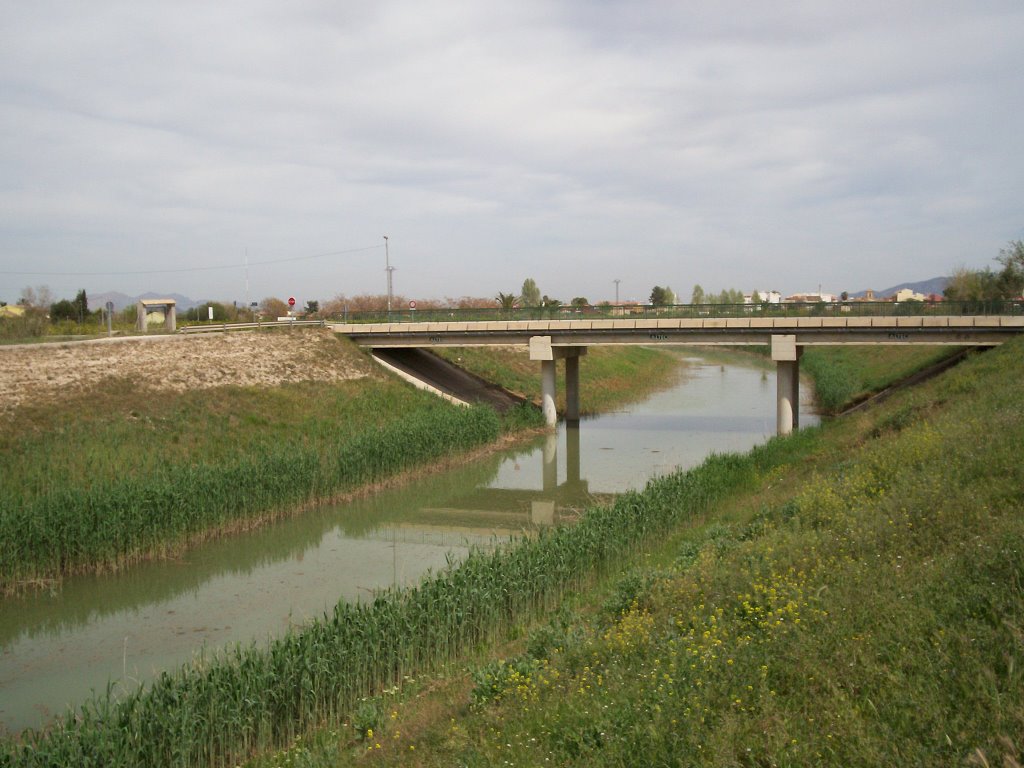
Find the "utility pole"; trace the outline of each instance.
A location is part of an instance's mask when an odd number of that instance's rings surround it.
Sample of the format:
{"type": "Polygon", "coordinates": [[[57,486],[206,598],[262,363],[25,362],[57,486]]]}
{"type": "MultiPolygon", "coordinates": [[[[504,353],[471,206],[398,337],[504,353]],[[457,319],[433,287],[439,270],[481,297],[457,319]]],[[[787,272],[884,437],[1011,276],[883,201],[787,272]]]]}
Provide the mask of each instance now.
{"type": "Polygon", "coordinates": [[[387,235],[383,235],[385,243],[387,282],[387,306],[388,320],[390,323],[392,310],[392,275],[393,269],[390,265],[389,260],[389,239],[387,235]]]}
{"type": "Polygon", "coordinates": [[[613,281],[615,284],[615,300],[617,306],[619,302],[619,285],[621,281],[620,279],[614,279],[613,281]]]}

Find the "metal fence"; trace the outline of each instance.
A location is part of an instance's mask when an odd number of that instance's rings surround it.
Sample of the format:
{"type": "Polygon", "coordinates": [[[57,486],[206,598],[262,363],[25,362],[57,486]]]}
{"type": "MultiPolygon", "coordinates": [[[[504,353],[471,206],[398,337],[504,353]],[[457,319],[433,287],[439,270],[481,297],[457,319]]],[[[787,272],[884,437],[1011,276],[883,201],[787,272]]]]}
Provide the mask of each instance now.
{"type": "Polygon", "coordinates": [[[804,303],[716,304],[593,306],[560,306],[556,308],[517,308],[512,310],[484,308],[460,309],[455,308],[387,310],[360,312],[348,312],[342,317],[331,318],[330,322],[358,323],[468,322],[535,320],[630,319],[781,317],[941,316],[1024,315],[1024,300],[1010,300],[966,302],[912,300],[901,302],[884,301],[868,302],[860,301],[804,303]]]}

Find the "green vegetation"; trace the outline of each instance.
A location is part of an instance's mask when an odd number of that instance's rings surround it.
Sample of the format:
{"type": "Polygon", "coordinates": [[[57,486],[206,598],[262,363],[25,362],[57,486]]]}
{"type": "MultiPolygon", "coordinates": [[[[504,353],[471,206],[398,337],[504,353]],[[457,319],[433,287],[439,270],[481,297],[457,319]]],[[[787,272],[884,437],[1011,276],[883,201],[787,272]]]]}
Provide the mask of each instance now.
{"type": "Polygon", "coordinates": [[[248,647],[163,676],[149,688],[120,699],[102,696],[46,734],[31,734],[0,752],[0,764],[225,765],[275,746],[287,751],[256,760],[257,765],[346,765],[366,758],[402,765],[875,764],[1012,764],[1021,757],[1013,740],[1024,730],[1024,664],[1022,580],[1024,573],[1024,471],[1019,461],[1024,415],[1024,344],[1018,341],[981,356],[873,411],[771,442],[742,456],[714,456],[697,469],[653,480],[642,493],[625,494],[610,506],[593,509],[573,528],[558,528],[492,553],[478,552],[412,590],[384,592],[368,605],[339,605],[332,614],[261,649],[248,647]],[[465,664],[495,642],[505,658],[465,664]]]}
{"type": "MultiPolygon", "coordinates": [[[[607,576],[563,601],[561,608],[490,658],[452,667],[447,676],[364,702],[361,714],[307,736],[286,751],[254,761],[254,766],[387,764],[394,765],[1020,765],[1024,726],[1024,545],[1024,469],[1019,460],[1024,421],[1024,343],[1018,340],[981,356],[870,411],[773,442],[742,457],[714,457],[697,470],[653,481],[643,493],[620,500],[648,542],[675,531],[650,549],[632,541],[624,546],[625,575],[607,576]]],[[[614,511],[597,510],[603,530],[616,527],[614,511]]]]}
{"type": "Polygon", "coordinates": [[[613,506],[593,510],[574,528],[558,528],[496,552],[478,552],[412,590],[384,592],[367,605],[338,604],[332,615],[272,643],[268,649],[249,647],[193,667],[162,675],[151,687],[119,701],[109,694],[86,705],[80,716],[69,716],[47,734],[28,734],[23,744],[13,747],[12,761],[19,765],[200,765],[239,759],[254,750],[282,744],[316,725],[356,710],[364,697],[402,683],[404,676],[437,668],[480,644],[509,637],[517,628],[547,612],[567,589],[578,588],[668,530],[677,521],[703,509],[712,500],[750,482],[753,466],[742,458],[722,457],[665,484],[673,494],[624,495],[613,506]],[[685,498],[682,507],[666,505],[667,498],[685,498]]]}
{"type": "MultiPolygon", "coordinates": [[[[581,414],[588,415],[611,411],[625,403],[640,400],[652,392],[672,385],[678,375],[678,359],[662,350],[635,346],[618,347],[590,347],[586,355],[580,358],[580,384],[581,414]]],[[[495,383],[536,403],[541,402],[539,362],[530,360],[526,348],[505,348],[467,347],[434,350],[439,354],[482,378],[495,383]]],[[[558,363],[556,389],[558,410],[564,409],[564,367],[558,363]]]]}
{"type": "Polygon", "coordinates": [[[877,347],[806,348],[801,360],[801,368],[814,382],[816,401],[824,414],[834,414],[843,408],[887,387],[922,369],[960,352],[960,348],[917,346],[909,347],[884,346],[877,347]]]}
{"type": "Polygon", "coordinates": [[[989,304],[999,308],[1000,303],[1005,300],[1020,299],[1024,290],[1024,241],[1015,240],[1010,242],[1000,252],[996,259],[1002,268],[997,273],[988,267],[983,270],[960,268],[955,270],[944,293],[948,299],[974,305],[989,304]]]}
{"type": "MultiPolygon", "coordinates": [[[[146,439],[164,439],[125,427],[123,420],[108,426],[107,435],[115,433],[113,450],[104,450],[103,443],[80,438],[55,447],[51,431],[38,436],[11,457],[14,472],[5,472],[0,510],[0,571],[3,588],[87,569],[118,566],[154,552],[171,550],[211,531],[238,526],[380,480],[439,457],[450,456],[494,440],[502,433],[498,415],[486,407],[458,408],[430,396],[384,383],[347,399],[344,410],[391,415],[389,419],[308,420],[296,434],[275,444],[265,438],[244,451],[217,440],[207,459],[197,463],[184,458],[163,465],[158,458],[132,462],[127,453],[140,453],[146,439]],[[123,465],[142,464],[135,472],[123,473],[123,465]]],[[[266,419],[249,411],[250,426],[266,419]]],[[[172,422],[171,436],[182,431],[182,422],[172,422]]]]}
{"type": "MultiPolygon", "coordinates": [[[[380,481],[399,472],[494,441],[502,432],[538,428],[540,415],[531,407],[516,408],[501,420],[487,410],[456,408],[379,373],[370,379],[327,384],[301,383],[269,388],[231,387],[155,396],[130,379],[112,379],[99,388],[52,403],[24,404],[0,437],[0,591],[10,591],[76,572],[119,567],[141,558],[176,552],[198,538],[250,525],[301,506],[380,481]]],[[[596,355],[583,380],[595,399],[588,401],[590,411],[623,401],[633,380],[668,381],[675,365],[665,354],[622,349],[596,355]]],[[[539,388],[537,366],[521,356],[523,381],[539,388]]],[[[342,344],[332,355],[359,355],[342,344]]],[[[490,354],[496,365],[507,356],[490,354]]]]}

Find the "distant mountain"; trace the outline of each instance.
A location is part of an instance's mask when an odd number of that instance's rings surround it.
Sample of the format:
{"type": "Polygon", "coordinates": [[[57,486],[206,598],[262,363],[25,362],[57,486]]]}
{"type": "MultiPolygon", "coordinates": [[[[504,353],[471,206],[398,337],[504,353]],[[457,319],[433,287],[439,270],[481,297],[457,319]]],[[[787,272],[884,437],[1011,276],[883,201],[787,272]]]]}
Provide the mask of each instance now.
{"type": "Polygon", "coordinates": [[[104,307],[107,301],[112,301],[116,312],[128,307],[133,306],[141,299],[162,299],[169,298],[175,300],[178,311],[183,311],[204,303],[195,301],[190,298],[180,294],[161,294],[150,292],[135,296],[131,296],[118,292],[107,292],[100,294],[92,294],[87,296],[90,309],[94,310],[104,307]]]}
{"type": "Polygon", "coordinates": [[[108,301],[113,302],[115,311],[119,311],[136,303],[137,299],[119,292],[108,292],[100,294],[87,294],[88,303],[90,310],[103,309],[108,301]]]}
{"type": "MultiPolygon", "coordinates": [[[[874,295],[879,299],[888,297],[893,295],[904,288],[908,288],[912,291],[926,295],[936,294],[941,296],[943,291],[948,284],[950,279],[949,277],[935,277],[927,280],[914,282],[906,282],[887,288],[879,290],[874,290],[874,295]]],[[[851,294],[851,298],[863,298],[867,290],[851,294]]]]}

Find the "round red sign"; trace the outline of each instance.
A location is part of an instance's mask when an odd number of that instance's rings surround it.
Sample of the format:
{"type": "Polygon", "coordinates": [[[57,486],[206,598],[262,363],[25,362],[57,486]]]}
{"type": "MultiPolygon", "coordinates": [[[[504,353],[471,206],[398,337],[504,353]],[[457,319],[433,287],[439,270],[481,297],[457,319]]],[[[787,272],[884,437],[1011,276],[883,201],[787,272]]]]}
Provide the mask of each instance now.
{"type": "Polygon", "coordinates": [[[414,300],[410,300],[409,303],[410,309],[415,309],[416,307],[416,301],[414,300]]]}
{"type": "Polygon", "coordinates": [[[294,306],[296,302],[295,298],[293,297],[289,297],[288,302],[289,306],[294,306]]]}

